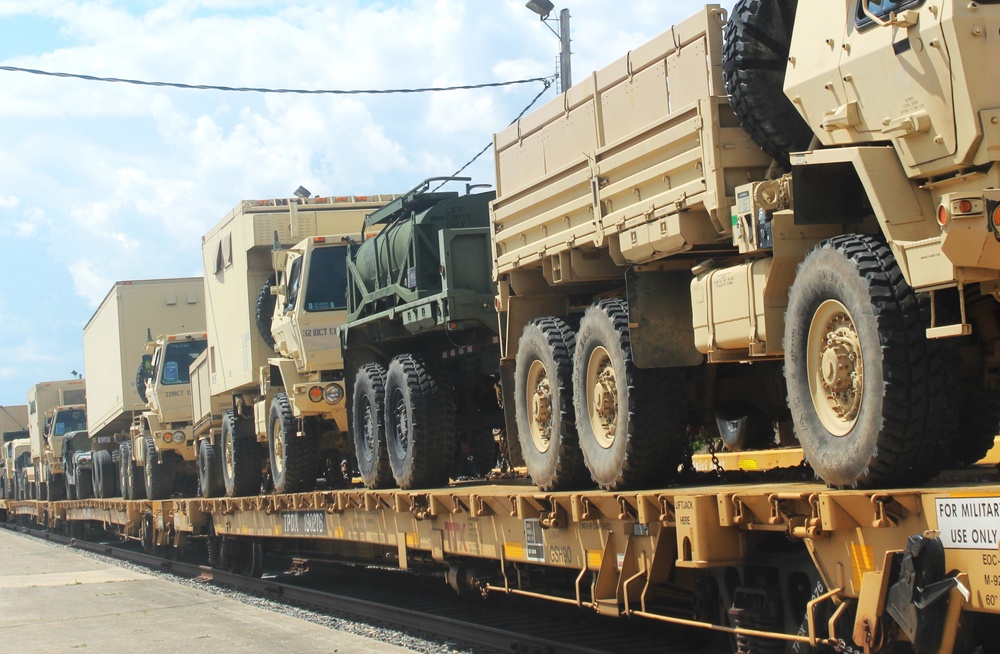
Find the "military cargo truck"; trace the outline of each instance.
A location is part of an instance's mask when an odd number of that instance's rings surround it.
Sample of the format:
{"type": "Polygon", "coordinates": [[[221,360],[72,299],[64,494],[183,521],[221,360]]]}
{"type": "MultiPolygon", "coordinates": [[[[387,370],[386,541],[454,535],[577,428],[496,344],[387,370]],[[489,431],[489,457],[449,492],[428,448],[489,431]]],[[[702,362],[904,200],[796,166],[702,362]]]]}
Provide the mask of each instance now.
{"type": "Polygon", "coordinates": [[[772,445],[776,424],[791,426],[816,474],[831,485],[871,487],[921,483],[947,462],[974,462],[991,445],[997,429],[1000,326],[1000,90],[982,80],[995,79],[1000,9],[998,3],[740,0],[730,16],[715,4],[606,67],[495,136],[494,271],[498,285],[505,408],[532,478],[544,489],[570,488],[591,478],[606,490],[668,483],[684,461],[692,433],[712,433],[721,422],[735,448],[772,445]]]}
{"type": "Polygon", "coordinates": [[[31,466],[30,440],[27,436],[4,441],[2,447],[3,453],[2,458],[3,468],[0,472],[3,477],[3,498],[8,499],[26,499],[32,496],[34,476],[34,472],[31,466]]]}
{"type": "Polygon", "coordinates": [[[67,436],[73,432],[86,429],[86,383],[80,379],[36,383],[27,391],[28,425],[31,453],[32,478],[34,483],[34,497],[52,501],[64,499],[66,491],[63,456],[63,446],[67,436]]]}
{"type": "Polygon", "coordinates": [[[339,330],[350,389],[351,431],[360,475],[367,488],[419,488],[448,483],[449,476],[468,475],[479,476],[491,470],[497,455],[492,431],[503,426],[496,389],[499,360],[496,313],[493,303],[494,289],[489,270],[489,204],[495,194],[430,190],[431,185],[468,178],[431,178],[364,219],[365,240],[351,244],[347,266],[347,321],[339,330]]]}
{"type": "Polygon", "coordinates": [[[121,446],[120,469],[123,496],[132,499],[148,498],[154,500],[169,498],[175,491],[194,488],[197,481],[197,455],[196,442],[192,432],[193,404],[190,369],[195,359],[206,350],[208,334],[203,331],[160,336],[147,342],[136,375],[136,391],[148,408],[137,415],[130,428],[128,441],[121,446]]]}
{"type": "MultiPolygon", "coordinates": [[[[212,397],[229,403],[220,428],[201,431],[198,452],[202,492],[235,496],[259,493],[268,471],[270,482],[279,493],[311,490],[320,474],[333,484],[342,479],[341,464],[348,456],[343,371],[335,328],[343,321],[343,279],[335,276],[347,244],[341,237],[352,235],[365,215],[396,197],[391,195],[310,198],[304,191],[299,198],[241,202],[203,238],[209,343],[207,361],[212,397]],[[309,285],[309,273],[322,274],[322,284],[309,285]]],[[[195,421],[201,425],[209,414],[195,413],[195,421]]],[[[216,403],[202,401],[203,412],[216,403]]]]}
{"type": "Polygon", "coordinates": [[[168,448],[162,440],[153,457],[145,457],[145,448],[132,448],[130,429],[137,416],[147,408],[136,387],[137,374],[149,334],[178,334],[205,331],[205,306],[202,300],[203,281],[200,277],[116,282],[84,328],[83,339],[84,358],[90,392],[87,397],[89,448],[77,449],[73,455],[82,458],[92,455],[95,492],[98,497],[112,497],[121,491],[122,461],[135,461],[144,468],[148,465],[152,477],[172,472],[171,461],[175,456],[174,443],[168,448]]]}

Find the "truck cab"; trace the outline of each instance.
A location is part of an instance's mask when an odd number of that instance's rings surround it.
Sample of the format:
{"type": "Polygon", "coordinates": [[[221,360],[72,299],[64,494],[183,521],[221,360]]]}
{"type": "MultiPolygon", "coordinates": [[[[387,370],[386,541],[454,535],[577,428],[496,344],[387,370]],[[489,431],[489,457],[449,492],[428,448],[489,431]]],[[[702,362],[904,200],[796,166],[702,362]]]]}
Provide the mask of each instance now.
{"type": "Polygon", "coordinates": [[[130,428],[130,445],[126,449],[130,462],[123,459],[122,476],[126,494],[130,485],[134,488],[141,482],[150,499],[163,499],[172,493],[176,484],[186,478],[193,480],[196,475],[197,450],[192,432],[193,411],[190,372],[191,365],[207,348],[207,335],[204,331],[168,335],[162,335],[147,342],[137,380],[144,387],[139,395],[147,401],[147,408],[138,415],[130,428]],[[144,480],[139,480],[135,472],[138,467],[145,471],[144,480]]]}
{"type": "Polygon", "coordinates": [[[333,236],[318,236],[302,241],[289,250],[276,250],[272,255],[278,283],[271,289],[276,298],[271,330],[277,352],[283,356],[268,360],[278,370],[295,417],[318,414],[335,422],[342,430],[346,424],[346,406],[344,402],[343,361],[337,328],[345,322],[347,305],[346,263],[349,237],[333,236]]]}

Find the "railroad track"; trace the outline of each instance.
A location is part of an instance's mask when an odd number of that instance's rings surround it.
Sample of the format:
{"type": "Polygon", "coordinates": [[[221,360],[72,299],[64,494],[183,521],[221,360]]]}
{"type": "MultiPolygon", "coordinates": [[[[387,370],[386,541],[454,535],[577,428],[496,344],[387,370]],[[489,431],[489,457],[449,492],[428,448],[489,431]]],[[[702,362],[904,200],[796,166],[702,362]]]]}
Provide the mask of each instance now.
{"type": "Polygon", "coordinates": [[[441,581],[436,588],[432,579],[390,570],[338,565],[318,567],[318,574],[279,574],[255,578],[192,562],[155,556],[120,544],[83,540],[24,526],[2,524],[8,529],[77,549],[146,567],[152,570],[207,582],[270,600],[323,613],[348,616],[361,621],[381,624],[404,631],[421,633],[431,639],[464,643],[471,647],[522,654],[604,654],[621,651],[637,654],[660,652],[670,654],[707,653],[706,643],[689,640],[693,632],[666,625],[602,618],[582,610],[521,598],[492,597],[484,601],[459,597],[441,581]],[[324,589],[334,585],[345,590],[334,594],[324,589]]]}

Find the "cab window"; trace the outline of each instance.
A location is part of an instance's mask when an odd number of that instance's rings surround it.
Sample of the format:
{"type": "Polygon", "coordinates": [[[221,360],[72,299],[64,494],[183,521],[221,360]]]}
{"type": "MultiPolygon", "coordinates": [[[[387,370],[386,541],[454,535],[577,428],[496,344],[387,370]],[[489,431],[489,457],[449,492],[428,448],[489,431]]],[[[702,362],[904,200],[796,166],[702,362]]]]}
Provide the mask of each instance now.
{"type": "Polygon", "coordinates": [[[315,249],[312,253],[305,299],[305,311],[310,312],[320,312],[347,308],[346,291],[347,293],[346,268],[347,248],[342,246],[315,249]]]}
{"type": "Polygon", "coordinates": [[[169,385],[186,384],[190,382],[190,366],[197,357],[203,352],[207,345],[207,341],[203,340],[192,340],[167,343],[166,352],[163,358],[163,363],[160,380],[162,384],[169,385]]]}
{"type": "Polygon", "coordinates": [[[55,417],[53,434],[58,435],[62,435],[74,431],[86,430],[86,413],[82,410],[71,410],[69,411],[59,411],[55,417]]]}
{"type": "Polygon", "coordinates": [[[859,26],[865,26],[873,24],[871,20],[866,14],[864,10],[865,4],[871,13],[880,18],[888,18],[890,13],[899,11],[920,5],[925,0],[859,0],[856,16],[856,24],[859,26]]]}
{"type": "Polygon", "coordinates": [[[284,308],[286,312],[291,310],[295,307],[300,286],[302,257],[293,260],[287,274],[286,301],[284,308]]]}

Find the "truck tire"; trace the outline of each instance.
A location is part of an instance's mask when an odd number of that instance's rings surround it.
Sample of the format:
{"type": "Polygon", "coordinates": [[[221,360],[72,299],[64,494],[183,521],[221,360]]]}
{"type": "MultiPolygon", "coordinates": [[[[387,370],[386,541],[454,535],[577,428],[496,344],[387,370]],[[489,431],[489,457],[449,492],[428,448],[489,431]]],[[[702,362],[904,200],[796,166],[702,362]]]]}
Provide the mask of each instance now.
{"type": "Polygon", "coordinates": [[[360,367],[355,377],[353,389],[351,420],[354,448],[358,463],[359,474],[365,487],[375,489],[387,488],[395,485],[386,444],[385,421],[385,369],[377,363],[369,363],[360,367]]]}
{"type": "Polygon", "coordinates": [[[264,283],[258,294],[255,306],[255,323],[259,334],[267,346],[273,350],[275,345],[271,329],[277,298],[271,294],[271,288],[276,284],[276,278],[273,273],[264,283]]]}
{"type": "Polygon", "coordinates": [[[64,475],[60,474],[55,477],[51,478],[48,484],[49,501],[61,501],[66,499],[66,479],[64,475]]]}
{"type": "Polygon", "coordinates": [[[518,437],[528,474],[541,491],[551,491],[576,489],[588,483],[588,475],[578,440],[572,396],[572,358],[576,338],[573,329],[563,320],[554,316],[534,319],[525,326],[519,340],[515,364],[514,397],[518,437]]]}
{"type": "Polygon", "coordinates": [[[89,469],[78,469],[76,480],[76,497],[81,500],[86,499],[94,498],[94,488],[92,471],[89,469]]]}
{"type": "Polygon", "coordinates": [[[448,389],[435,379],[420,360],[409,354],[397,355],[390,363],[386,377],[385,427],[387,451],[394,478],[400,489],[424,488],[447,484],[450,475],[456,439],[455,424],[455,408],[448,389]]]}
{"type": "Polygon", "coordinates": [[[574,352],[573,367],[574,404],[581,451],[593,479],[604,490],[619,490],[662,484],[675,477],[687,451],[685,374],[683,369],[641,370],[633,363],[630,343],[627,302],[620,299],[606,299],[588,308],[581,322],[574,352]]]}
{"type": "Polygon", "coordinates": [[[144,438],[145,450],[144,476],[147,498],[151,500],[160,500],[167,499],[172,495],[173,473],[170,459],[166,455],[161,463],[158,459],[152,434],[146,434],[144,438]]]}
{"type": "Polygon", "coordinates": [[[785,375],[793,424],[806,458],[818,476],[831,486],[869,488],[924,483],[943,465],[941,439],[947,440],[955,422],[953,409],[959,384],[952,383],[945,348],[925,337],[927,302],[909,287],[887,246],[871,236],[852,234],[823,241],[809,251],[799,269],[789,293],[784,340],[785,375]]]}
{"type": "Polygon", "coordinates": [[[136,462],[133,455],[131,442],[126,442],[122,444],[125,473],[127,481],[128,491],[128,499],[135,500],[146,499],[146,484],[144,471],[140,471],[139,467],[136,462]]]}
{"type": "Polygon", "coordinates": [[[233,412],[229,411],[224,415],[222,427],[222,443],[223,451],[222,466],[225,494],[230,497],[254,495],[259,494],[262,480],[261,467],[261,449],[256,440],[250,423],[243,419],[237,419],[233,412]]]}
{"type": "Polygon", "coordinates": [[[789,153],[808,148],[814,133],[784,93],[783,87],[797,5],[797,0],[739,0],[733,10],[725,31],[723,66],[726,88],[733,109],[744,129],[763,150],[789,169],[789,153]]]}
{"type": "Polygon", "coordinates": [[[281,392],[274,397],[269,408],[268,427],[268,446],[273,484],[277,493],[295,493],[313,491],[316,485],[318,467],[319,439],[315,429],[310,429],[308,424],[303,424],[303,435],[298,435],[297,422],[286,394],[281,392]]]}
{"type": "Polygon", "coordinates": [[[94,469],[93,473],[95,494],[98,498],[109,498],[113,496],[115,488],[115,474],[114,467],[110,451],[104,450],[93,451],[93,459],[94,469]]]}
{"type": "Polygon", "coordinates": [[[221,497],[225,492],[225,487],[222,475],[222,463],[218,451],[208,438],[200,440],[198,448],[198,463],[199,485],[201,496],[205,498],[221,497]]]}

